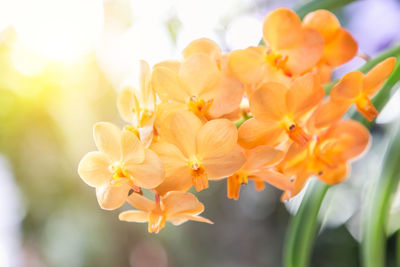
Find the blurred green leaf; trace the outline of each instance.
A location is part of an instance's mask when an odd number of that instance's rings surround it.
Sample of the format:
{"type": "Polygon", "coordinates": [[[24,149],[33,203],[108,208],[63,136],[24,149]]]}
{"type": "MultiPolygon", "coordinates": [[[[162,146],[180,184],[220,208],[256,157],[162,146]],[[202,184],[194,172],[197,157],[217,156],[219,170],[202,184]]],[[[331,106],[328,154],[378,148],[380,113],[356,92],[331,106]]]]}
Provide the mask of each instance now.
{"type": "Polygon", "coordinates": [[[387,222],[392,200],[397,188],[400,178],[400,127],[397,127],[397,132],[390,142],[388,150],[386,151],[380,176],[376,185],[372,187],[368,198],[368,202],[365,215],[363,222],[363,233],[362,252],[363,266],[370,267],[385,266],[386,231],[387,222]]]}

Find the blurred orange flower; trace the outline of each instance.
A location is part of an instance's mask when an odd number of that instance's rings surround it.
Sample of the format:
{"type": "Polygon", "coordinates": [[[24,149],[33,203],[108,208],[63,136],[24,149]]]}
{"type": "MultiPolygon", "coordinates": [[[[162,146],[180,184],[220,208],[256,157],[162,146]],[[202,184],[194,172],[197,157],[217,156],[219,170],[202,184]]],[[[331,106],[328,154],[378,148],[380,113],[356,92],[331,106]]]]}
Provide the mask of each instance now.
{"type": "Polygon", "coordinates": [[[128,202],[134,207],[139,210],[131,210],[123,212],[119,215],[119,219],[123,221],[134,222],[148,222],[148,233],[158,233],[165,226],[165,222],[168,221],[175,225],[179,225],[189,220],[203,222],[213,224],[213,222],[205,218],[198,215],[204,211],[204,205],[198,201],[196,197],[193,194],[176,191],[171,191],[162,197],[156,196],[156,202],[152,201],[143,196],[136,193],[131,194],[128,198],[128,202]]]}

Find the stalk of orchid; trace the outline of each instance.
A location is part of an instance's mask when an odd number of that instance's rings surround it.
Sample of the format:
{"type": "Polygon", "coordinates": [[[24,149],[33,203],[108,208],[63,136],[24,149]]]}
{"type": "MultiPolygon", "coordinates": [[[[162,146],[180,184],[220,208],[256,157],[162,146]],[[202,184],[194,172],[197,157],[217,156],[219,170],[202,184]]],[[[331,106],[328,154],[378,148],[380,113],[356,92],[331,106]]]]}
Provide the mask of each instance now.
{"type": "Polygon", "coordinates": [[[205,38],[192,41],[184,50],[182,60],[169,60],[158,63],[151,70],[146,62],[141,61],[140,89],[124,87],[118,98],[118,107],[121,117],[128,123],[122,129],[110,123],[101,122],[94,126],[94,138],[99,151],[87,153],[79,164],[78,173],[88,185],[96,188],[96,195],[101,208],[111,210],[118,209],[127,202],[136,209],[120,213],[119,219],[131,222],[148,222],[149,233],[157,233],[164,228],[166,220],[177,226],[189,220],[209,223],[213,222],[199,215],[204,211],[204,205],[189,191],[193,186],[197,192],[207,189],[212,183],[227,179],[227,198],[239,199],[241,187],[253,181],[257,191],[263,190],[266,183],[283,191],[282,201],[288,200],[300,192],[311,177],[317,177],[322,183],[311,187],[317,200],[311,195],[306,197],[290,228],[286,257],[286,266],[307,266],[308,254],[317,224],[315,219],[328,185],[340,183],[350,176],[350,163],[368,149],[371,137],[367,128],[355,120],[342,118],[353,104],[366,120],[373,121],[386,101],[389,81],[380,89],[395,68],[396,60],[393,56],[385,59],[365,73],[354,71],[346,74],[333,87],[326,99],[323,85],[331,81],[332,71],[357,56],[358,46],[351,34],[341,26],[335,15],[323,9],[308,13],[302,21],[295,12],[286,8],[278,8],[266,16],[262,32],[264,45],[223,53],[215,42],[205,38]],[[305,213],[311,214],[307,230],[304,234],[308,243],[298,257],[293,246],[300,246],[297,235],[301,236],[299,222],[305,213]],[[144,190],[154,194],[154,202],[143,195],[144,190]]]}

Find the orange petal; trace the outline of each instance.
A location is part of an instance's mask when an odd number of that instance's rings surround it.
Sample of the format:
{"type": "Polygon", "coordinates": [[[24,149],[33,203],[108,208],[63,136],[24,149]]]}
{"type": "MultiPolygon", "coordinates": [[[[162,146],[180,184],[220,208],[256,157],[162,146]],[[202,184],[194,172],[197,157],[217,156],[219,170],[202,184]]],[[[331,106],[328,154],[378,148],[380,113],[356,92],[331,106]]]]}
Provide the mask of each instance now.
{"type": "Polygon", "coordinates": [[[340,29],[335,36],[330,42],[326,43],[323,54],[323,60],[331,66],[339,66],[347,62],[353,58],[357,54],[358,48],[357,42],[355,41],[353,37],[348,31],[344,29],[340,29]]]}
{"type": "Polygon", "coordinates": [[[145,157],[145,149],[143,145],[135,134],[130,131],[126,130],[123,130],[121,140],[122,159],[127,163],[132,164],[138,164],[144,161],[145,157]]]}
{"type": "Polygon", "coordinates": [[[148,222],[149,218],[149,213],[144,211],[132,210],[128,210],[130,211],[125,211],[119,214],[119,220],[124,221],[130,222],[134,222],[141,223],[148,222]]]}
{"type": "Polygon", "coordinates": [[[345,100],[351,101],[359,95],[363,87],[363,81],[364,75],[359,71],[354,71],[349,73],[342,77],[338,83],[332,88],[330,95],[331,99],[336,101],[345,100]]]}
{"type": "Polygon", "coordinates": [[[168,68],[159,66],[153,70],[152,79],[152,85],[155,90],[162,101],[166,102],[175,101],[181,103],[187,103],[191,95],[189,93],[181,84],[177,73],[168,68]]]}
{"type": "Polygon", "coordinates": [[[246,160],[244,154],[239,146],[236,146],[231,152],[221,157],[209,158],[203,159],[202,163],[208,176],[209,180],[213,180],[222,179],[227,177],[231,175],[236,171],[240,169],[246,160]]]}
{"type": "Polygon", "coordinates": [[[203,53],[209,56],[213,59],[216,60],[220,59],[221,55],[221,51],[218,45],[213,41],[207,38],[202,38],[193,41],[183,50],[183,54],[184,58],[187,58],[191,56],[196,54],[203,53]]]}
{"type": "Polygon", "coordinates": [[[118,110],[123,120],[129,123],[132,123],[135,113],[134,113],[137,108],[137,105],[138,101],[134,92],[134,89],[130,87],[126,87],[122,89],[122,90],[118,95],[117,104],[118,110]]]}
{"type": "Polygon", "coordinates": [[[278,121],[282,119],[288,112],[287,107],[286,96],[288,88],[281,84],[273,82],[269,82],[264,84],[258,89],[250,96],[250,109],[254,116],[257,120],[269,122],[274,121],[278,121]]]}
{"type": "Polygon", "coordinates": [[[142,103],[146,108],[150,108],[154,107],[155,100],[151,85],[151,71],[149,66],[147,62],[143,60],[140,60],[140,70],[139,81],[140,87],[141,99],[140,99],[142,103]]]}
{"type": "Polygon", "coordinates": [[[326,183],[331,185],[339,183],[346,179],[348,175],[348,169],[346,164],[342,164],[334,168],[324,168],[323,173],[323,174],[319,176],[320,179],[326,183]]]}
{"type": "Polygon", "coordinates": [[[315,119],[314,121],[315,127],[320,128],[328,126],[340,120],[351,106],[351,102],[345,101],[336,101],[328,100],[320,105],[316,110],[313,115],[315,119]]]}
{"type": "Polygon", "coordinates": [[[264,181],[272,185],[277,188],[285,191],[288,190],[290,191],[293,190],[293,182],[285,175],[276,171],[269,169],[263,169],[252,173],[251,174],[250,178],[255,177],[264,181]]]}
{"type": "Polygon", "coordinates": [[[247,148],[253,148],[260,145],[269,145],[273,146],[278,144],[284,137],[285,133],[281,127],[277,124],[273,123],[264,123],[253,118],[251,118],[243,123],[239,128],[238,133],[238,142],[242,147],[247,148]]]}
{"type": "Polygon", "coordinates": [[[224,74],[218,83],[215,88],[207,93],[200,96],[201,99],[213,99],[212,104],[207,113],[213,118],[217,118],[232,112],[239,107],[243,97],[244,91],[244,87],[241,82],[234,77],[229,75],[224,74]]]}
{"type": "Polygon", "coordinates": [[[269,44],[273,49],[283,49],[289,47],[298,42],[301,37],[301,33],[302,27],[301,22],[299,18],[296,13],[291,10],[287,8],[278,8],[271,12],[267,15],[264,21],[263,28],[263,35],[265,43],[269,44]]]}
{"type": "Polygon", "coordinates": [[[289,72],[294,75],[298,74],[302,74],[307,71],[314,67],[319,61],[323,55],[324,43],[323,37],[317,32],[311,29],[303,29],[301,40],[298,44],[283,50],[278,51],[289,58],[286,63],[286,67],[289,72]]]}
{"type": "Polygon", "coordinates": [[[289,194],[289,198],[296,196],[303,188],[306,183],[312,174],[305,172],[299,172],[297,176],[294,178],[293,187],[292,191],[288,190],[287,192],[291,192],[289,194]]]}
{"type": "Polygon", "coordinates": [[[153,201],[137,193],[132,193],[127,199],[127,200],[129,203],[130,204],[137,209],[148,212],[156,208],[156,203],[153,201]]]}
{"type": "Polygon", "coordinates": [[[280,150],[278,150],[272,147],[263,145],[265,146],[259,146],[251,150],[247,150],[245,153],[247,159],[245,165],[241,168],[248,171],[251,171],[259,169],[262,167],[267,166],[271,166],[277,164],[284,156],[284,152],[280,150]]]}
{"type": "Polygon", "coordinates": [[[166,194],[162,199],[162,205],[168,217],[177,215],[182,214],[188,214],[195,215],[199,214],[204,211],[204,206],[193,194],[189,193],[182,192],[176,191],[171,191],[166,194]]]}
{"type": "Polygon", "coordinates": [[[105,153],[110,156],[113,161],[119,161],[121,158],[121,131],[118,127],[111,123],[105,122],[99,122],[94,125],[93,132],[94,137],[96,145],[100,151],[105,153]]]}
{"type": "Polygon", "coordinates": [[[210,220],[201,216],[195,216],[188,214],[180,214],[166,219],[175,225],[179,225],[189,220],[200,222],[209,223],[207,224],[212,224],[214,223],[210,220]]]}
{"type": "Polygon", "coordinates": [[[296,79],[293,83],[290,89],[287,93],[287,102],[288,108],[291,114],[295,120],[299,118],[308,112],[318,104],[322,101],[325,93],[323,89],[318,82],[318,79],[314,78],[313,74],[307,74],[296,79]]]}
{"type": "Polygon", "coordinates": [[[238,133],[236,127],[234,123],[226,119],[217,119],[215,120],[209,121],[201,127],[197,135],[197,151],[196,155],[200,158],[204,158],[216,157],[225,155],[231,151],[235,147],[238,137],[238,133]]]}
{"type": "Polygon", "coordinates": [[[216,85],[220,78],[221,73],[220,72],[215,61],[214,61],[208,56],[204,54],[196,54],[191,56],[183,61],[180,70],[179,75],[181,79],[182,83],[191,96],[198,96],[200,94],[212,89],[216,85]]]}
{"type": "Polygon", "coordinates": [[[386,59],[377,65],[365,75],[364,80],[364,87],[363,92],[365,92],[369,97],[373,97],[378,91],[382,86],[385,80],[389,77],[392,72],[394,68],[396,63],[396,59],[395,57],[391,57],[386,59]]]}
{"type": "Polygon", "coordinates": [[[165,173],[163,165],[157,154],[149,149],[145,149],[145,158],[143,162],[139,164],[134,164],[127,162],[124,167],[128,170],[131,175],[135,185],[141,187],[148,189],[151,189],[156,187],[162,183],[165,177],[165,173]]]}
{"type": "Polygon", "coordinates": [[[361,154],[367,147],[369,143],[370,139],[370,135],[368,130],[361,124],[355,121],[351,120],[342,120],[334,125],[322,136],[318,146],[318,152],[321,158],[322,158],[327,162],[334,165],[344,162],[357,156],[361,154]]]}
{"type": "Polygon", "coordinates": [[[196,136],[198,132],[202,126],[202,124],[199,118],[189,111],[182,111],[169,115],[161,124],[160,131],[164,141],[171,143],[178,147],[184,155],[184,156],[188,158],[196,154],[196,136]]]}
{"type": "Polygon", "coordinates": [[[323,36],[326,41],[330,41],[335,35],[340,28],[340,23],[334,14],[326,10],[318,10],[308,13],[303,20],[303,24],[305,27],[313,29],[319,32],[323,36]]]}
{"type": "Polygon", "coordinates": [[[227,197],[231,199],[238,200],[239,198],[240,193],[241,185],[238,180],[236,176],[235,178],[235,175],[228,177],[227,182],[227,197]]]}
{"type": "Polygon", "coordinates": [[[95,151],[97,152],[90,152],[83,157],[79,164],[78,169],[78,173],[85,183],[93,187],[97,187],[107,183],[112,179],[112,174],[109,169],[109,167],[112,163],[109,157],[105,153],[95,151]]]}
{"type": "Polygon", "coordinates": [[[122,206],[125,202],[128,196],[128,194],[131,188],[128,184],[128,180],[123,178],[119,179],[113,180],[109,183],[96,188],[96,194],[99,204],[102,209],[109,210],[113,210],[118,208],[122,206]]]}
{"type": "Polygon", "coordinates": [[[229,56],[228,63],[229,68],[236,77],[242,82],[246,84],[258,84],[264,77],[266,66],[265,56],[267,51],[266,47],[250,47],[246,49],[241,49],[232,51],[229,56]]]}
{"type": "Polygon", "coordinates": [[[176,73],[178,73],[180,68],[181,62],[176,60],[168,60],[155,64],[153,67],[153,69],[156,69],[158,67],[163,67],[167,68],[176,73]]]}
{"type": "Polygon", "coordinates": [[[185,191],[192,186],[192,180],[189,168],[187,164],[187,160],[176,146],[166,143],[155,143],[151,147],[160,157],[164,165],[166,173],[166,177],[162,184],[157,187],[156,190],[161,196],[170,191],[174,190],[185,191]]]}

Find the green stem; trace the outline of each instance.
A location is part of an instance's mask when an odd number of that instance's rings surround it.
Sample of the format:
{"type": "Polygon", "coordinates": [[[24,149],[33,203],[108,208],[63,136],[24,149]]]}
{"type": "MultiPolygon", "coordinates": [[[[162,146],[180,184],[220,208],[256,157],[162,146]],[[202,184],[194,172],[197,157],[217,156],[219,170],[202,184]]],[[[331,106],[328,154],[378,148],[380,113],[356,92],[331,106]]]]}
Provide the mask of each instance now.
{"type": "MultiPolygon", "coordinates": [[[[364,73],[366,73],[369,71],[376,65],[380,62],[387,58],[400,55],[400,45],[399,45],[385,51],[375,58],[368,61],[360,68],[358,70],[364,73]]],[[[330,92],[332,88],[338,81],[339,80],[336,80],[324,85],[326,95],[328,95],[330,92]]]]}
{"type": "Polygon", "coordinates": [[[317,218],[320,206],[329,186],[319,180],[313,180],[309,186],[299,209],[297,213],[290,222],[285,241],[284,265],[287,267],[304,267],[308,266],[310,255],[317,226],[317,218]]]}
{"type": "Polygon", "coordinates": [[[344,6],[350,3],[356,1],[354,0],[312,0],[314,1],[309,1],[299,6],[294,8],[294,9],[299,16],[301,18],[302,18],[310,12],[320,9],[326,9],[331,10],[339,8],[344,6]]]}
{"type": "MultiPolygon", "coordinates": [[[[296,215],[292,217],[289,223],[284,250],[284,266],[289,267],[304,267],[308,266],[310,260],[312,245],[319,227],[319,224],[317,220],[318,213],[325,195],[330,186],[327,185],[320,182],[320,186],[310,186],[306,191],[304,198],[296,215]]],[[[400,78],[400,68],[398,62],[394,71],[384,85],[377,96],[372,101],[379,112],[390,98],[390,93],[393,86],[400,78]]],[[[349,117],[352,119],[360,119],[356,112],[349,117]]],[[[360,121],[368,127],[372,127],[372,124],[367,124],[366,121],[360,121]]],[[[383,58],[378,61],[374,59],[375,65],[385,58],[383,58]]],[[[364,69],[373,68],[368,66],[364,69]]]]}
{"type": "Polygon", "coordinates": [[[400,130],[398,129],[396,134],[389,144],[389,149],[386,151],[380,177],[376,185],[372,189],[369,199],[365,216],[363,223],[364,225],[363,231],[364,231],[362,246],[362,252],[363,266],[368,267],[376,267],[385,266],[386,231],[387,222],[392,200],[397,188],[400,178],[400,130]]]}
{"type": "Polygon", "coordinates": [[[398,230],[396,236],[396,266],[400,266],[400,230],[398,230]]]}

